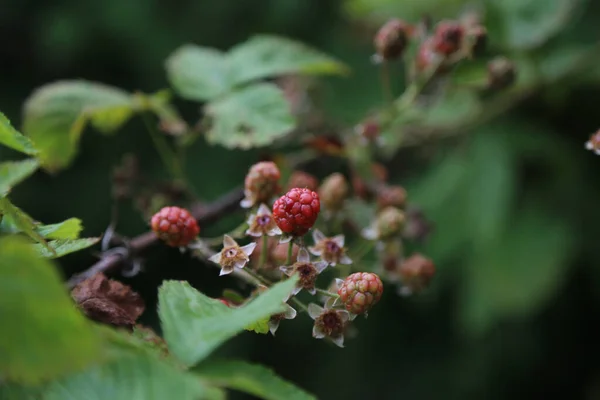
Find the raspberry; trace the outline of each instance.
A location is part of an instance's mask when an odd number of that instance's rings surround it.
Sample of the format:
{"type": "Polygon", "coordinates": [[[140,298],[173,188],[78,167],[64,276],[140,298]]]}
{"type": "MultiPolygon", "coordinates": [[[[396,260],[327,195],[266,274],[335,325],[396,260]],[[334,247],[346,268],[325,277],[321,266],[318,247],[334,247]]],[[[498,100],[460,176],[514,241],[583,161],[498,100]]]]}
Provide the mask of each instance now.
{"type": "Polygon", "coordinates": [[[383,285],[381,280],[375,273],[358,272],[347,277],[340,286],[338,290],[338,295],[348,311],[354,314],[361,314],[366,312],[380,300],[383,292],[383,285]]]}
{"type": "Polygon", "coordinates": [[[273,206],[273,216],[277,225],[284,233],[291,234],[295,236],[303,236],[314,224],[318,216],[320,209],[320,201],[317,193],[305,188],[293,188],[283,196],[276,200],[273,206]]]}
{"type": "Polygon", "coordinates": [[[288,188],[290,189],[298,187],[301,188],[307,188],[313,191],[317,189],[318,185],[318,179],[314,176],[308,173],[301,171],[294,171],[291,175],[288,181],[288,188]]]}
{"type": "Polygon", "coordinates": [[[280,171],[274,162],[260,162],[253,165],[246,176],[245,181],[245,191],[244,189],[245,198],[242,202],[242,207],[249,208],[257,204],[266,203],[280,191],[279,181],[280,177],[280,171]]]}
{"type": "Polygon", "coordinates": [[[345,177],[340,173],[335,173],[325,178],[318,190],[319,196],[326,209],[332,211],[337,211],[342,208],[344,201],[348,194],[349,188],[345,177]]]}
{"type": "Polygon", "coordinates": [[[200,229],[194,217],[185,209],[174,207],[164,207],[152,217],[151,222],[152,229],[160,239],[164,241],[169,245],[175,247],[187,246],[199,233],[200,229]]]}
{"type": "Polygon", "coordinates": [[[453,21],[442,21],[437,26],[434,37],[433,46],[436,52],[448,56],[458,51],[461,47],[464,35],[464,27],[457,22],[453,21]]]}
{"type": "Polygon", "coordinates": [[[410,27],[403,21],[398,19],[392,19],[382,26],[377,33],[374,40],[374,44],[378,55],[384,60],[392,60],[400,57],[408,44],[410,27]]]}

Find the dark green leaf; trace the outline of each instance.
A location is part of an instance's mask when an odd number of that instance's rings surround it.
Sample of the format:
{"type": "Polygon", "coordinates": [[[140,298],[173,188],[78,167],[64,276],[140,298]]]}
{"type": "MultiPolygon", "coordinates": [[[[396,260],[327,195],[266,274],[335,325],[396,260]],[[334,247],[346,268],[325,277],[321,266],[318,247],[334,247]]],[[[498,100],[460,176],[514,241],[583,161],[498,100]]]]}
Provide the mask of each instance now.
{"type": "Polygon", "coordinates": [[[257,35],[246,41],[232,48],[227,55],[227,58],[231,80],[234,85],[255,80],[287,74],[306,74],[313,75],[336,74],[348,74],[348,68],[340,62],[327,55],[295,41],[282,37],[263,35],[257,35]]]}
{"type": "Polygon", "coordinates": [[[164,282],[159,291],[159,313],[165,338],[172,353],[180,359],[185,365],[192,365],[203,359],[222,343],[241,332],[248,326],[268,316],[284,311],[283,301],[291,292],[295,284],[296,278],[291,278],[283,282],[277,284],[247,304],[242,307],[233,309],[226,306],[217,300],[207,297],[190,286],[187,282],[170,281],[164,282]]]}
{"type": "Polygon", "coordinates": [[[222,52],[212,49],[189,44],[181,47],[172,54],[166,61],[166,67],[168,79],[175,90],[180,96],[191,100],[204,101],[213,99],[225,93],[230,90],[232,86],[228,78],[228,73],[227,62],[222,52]]]}
{"type": "Polygon", "coordinates": [[[211,383],[228,388],[238,390],[266,400],[278,400],[282,399],[291,400],[306,400],[315,399],[315,397],[278,376],[272,371],[264,366],[238,361],[215,361],[204,363],[193,370],[211,383]]]}
{"type": "Polygon", "coordinates": [[[4,145],[18,151],[31,155],[35,155],[37,151],[32,142],[26,137],[13,128],[6,116],[0,112],[0,144],[4,145]]]}
{"type": "Polygon", "coordinates": [[[37,228],[38,233],[47,239],[75,239],[79,238],[79,235],[83,228],[81,220],[74,218],[70,218],[60,223],[47,225],[39,225],[37,228]]]}
{"type": "Polygon", "coordinates": [[[5,197],[15,185],[21,182],[35,172],[39,165],[36,159],[28,159],[26,160],[0,163],[0,197],[5,197]]]}
{"type": "Polygon", "coordinates": [[[116,88],[97,83],[84,81],[61,81],[46,85],[36,90],[29,98],[24,107],[24,119],[23,132],[33,140],[40,151],[40,159],[44,168],[54,172],[69,165],[77,153],[79,139],[87,122],[91,122],[96,128],[103,132],[111,132],[119,128],[132,114],[134,105],[131,96],[126,92],[116,88]]]}
{"type": "Polygon", "coordinates": [[[265,146],[289,133],[295,126],[295,122],[283,93],[274,84],[264,83],[252,85],[231,93],[207,106],[207,114],[212,118],[212,125],[206,136],[210,143],[219,144],[228,148],[239,148],[244,149],[265,146]]]}
{"type": "Polygon", "coordinates": [[[29,383],[35,383],[45,379],[50,379],[81,368],[87,365],[99,356],[99,342],[88,321],[77,311],[53,265],[48,261],[37,257],[29,245],[14,237],[0,238],[0,320],[4,321],[0,338],[0,375],[5,379],[29,383]]]}
{"type": "Polygon", "coordinates": [[[79,239],[67,239],[53,240],[48,242],[48,248],[40,244],[33,244],[32,246],[38,256],[48,258],[58,258],[74,252],[82,250],[92,246],[100,240],[99,238],[83,238],[79,239]]]}

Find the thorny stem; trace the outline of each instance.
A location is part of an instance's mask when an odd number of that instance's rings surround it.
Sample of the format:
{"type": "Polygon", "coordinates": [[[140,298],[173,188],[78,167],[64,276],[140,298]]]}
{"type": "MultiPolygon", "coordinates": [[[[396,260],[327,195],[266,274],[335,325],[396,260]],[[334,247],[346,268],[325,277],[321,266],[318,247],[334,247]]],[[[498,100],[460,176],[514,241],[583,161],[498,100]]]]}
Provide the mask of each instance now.
{"type": "Polygon", "coordinates": [[[259,260],[258,268],[260,269],[260,268],[264,267],[265,261],[266,263],[268,248],[268,236],[264,235],[263,234],[262,241],[262,245],[261,252],[259,260]]]}
{"type": "Polygon", "coordinates": [[[294,241],[292,239],[289,243],[288,248],[286,261],[286,265],[290,265],[291,263],[293,248],[294,241]]]}
{"type": "Polygon", "coordinates": [[[316,292],[322,295],[333,298],[339,298],[339,295],[336,294],[323,289],[317,288],[316,287],[316,292]]]}

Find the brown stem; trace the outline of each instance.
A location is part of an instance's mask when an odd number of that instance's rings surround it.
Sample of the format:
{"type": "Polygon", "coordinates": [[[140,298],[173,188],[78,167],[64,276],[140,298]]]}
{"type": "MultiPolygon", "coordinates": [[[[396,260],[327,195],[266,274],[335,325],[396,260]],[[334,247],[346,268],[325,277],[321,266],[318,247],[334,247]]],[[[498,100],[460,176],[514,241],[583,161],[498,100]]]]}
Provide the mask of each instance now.
{"type": "MultiPolygon", "coordinates": [[[[158,238],[151,230],[132,239],[127,247],[122,248],[122,251],[118,253],[109,251],[96,263],[84,271],[71,277],[66,284],[70,290],[79,283],[99,273],[105,273],[115,269],[121,265],[124,261],[129,260],[140,255],[152,246],[158,243],[158,238]]],[[[190,211],[201,225],[205,225],[236,209],[243,197],[243,192],[241,188],[236,188],[209,204],[203,204],[199,203],[191,207],[190,211]]]]}

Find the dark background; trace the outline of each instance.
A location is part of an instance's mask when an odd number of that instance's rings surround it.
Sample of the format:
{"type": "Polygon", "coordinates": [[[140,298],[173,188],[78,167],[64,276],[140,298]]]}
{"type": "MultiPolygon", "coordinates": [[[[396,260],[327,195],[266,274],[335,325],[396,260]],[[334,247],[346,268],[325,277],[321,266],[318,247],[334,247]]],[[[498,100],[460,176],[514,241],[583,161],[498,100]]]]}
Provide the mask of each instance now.
{"type": "MultiPolygon", "coordinates": [[[[398,298],[390,285],[380,306],[358,324],[359,334],[342,350],[311,338],[308,318],[282,324],[277,337],[244,334],[227,344],[220,353],[263,363],[323,399],[341,398],[426,399],[529,399],[536,398],[600,399],[599,330],[600,272],[597,260],[600,249],[598,157],[583,148],[588,136],[598,128],[600,52],[587,51],[580,69],[571,68],[576,55],[599,41],[600,3],[594,0],[499,0],[473,4],[486,11],[492,52],[507,54],[518,62],[521,86],[530,77],[542,78],[530,95],[499,116],[465,130],[451,140],[439,140],[401,151],[390,165],[391,180],[407,186],[411,201],[422,206],[437,227],[429,242],[417,249],[434,258],[439,272],[432,287],[423,295],[409,299],[398,298]],[[538,69],[528,69],[534,59],[538,69]]],[[[300,40],[330,53],[350,65],[354,71],[349,77],[322,80],[320,88],[326,112],[337,123],[355,123],[382,100],[378,72],[370,62],[372,27],[394,15],[413,21],[428,11],[435,19],[457,17],[467,3],[454,0],[403,1],[379,0],[334,1],[316,0],[229,1],[139,0],[68,1],[2,0],[0,15],[0,109],[18,125],[22,103],[37,86],[59,79],[84,78],[132,90],[151,92],[167,87],[162,61],[176,48],[186,42],[226,49],[256,33],[276,33],[300,40]]],[[[75,216],[84,220],[86,235],[99,235],[110,222],[110,171],[125,152],[136,152],[145,173],[164,178],[160,161],[137,118],[114,136],[104,137],[88,128],[83,138],[80,154],[71,168],[54,176],[39,172],[14,192],[13,201],[38,219],[49,223],[75,216]]],[[[191,150],[187,175],[206,201],[241,183],[249,165],[259,158],[258,152],[230,152],[198,143],[191,150]]],[[[163,247],[154,248],[142,274],[128,281],[152,305],[162,278],[186,279],[208,295],[217,296],[223,287],[237,285],[232,279],[216,279],[214,271],[163,247]]],[[[148,227],[132,206],[123,206],[118,230],[125,235],[138,235],[148,227]]],[[[88,251],[59,260],[66,276],[91,264],[95,259],[88,251]]],[[[151,305],[142,322],[155,325],[157,321],[151,305]]],[[[209,237],[223,232],[219,226],[203,231],[209,237]]],[[[196,108],[182,102],[183,109],[192,116],[196,108]]],[[[322,177],[333,171],[324,169],[314,171],[322,177]]]]}

